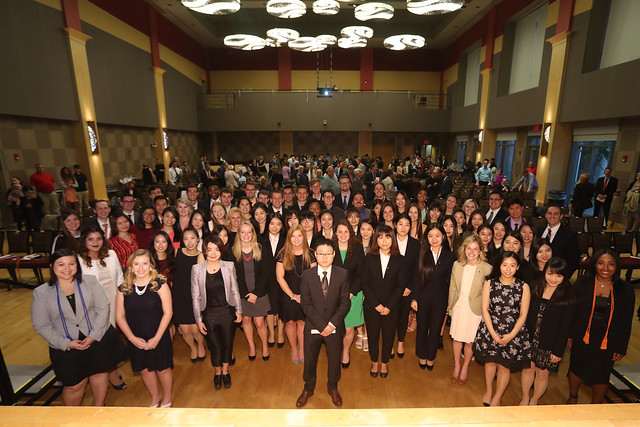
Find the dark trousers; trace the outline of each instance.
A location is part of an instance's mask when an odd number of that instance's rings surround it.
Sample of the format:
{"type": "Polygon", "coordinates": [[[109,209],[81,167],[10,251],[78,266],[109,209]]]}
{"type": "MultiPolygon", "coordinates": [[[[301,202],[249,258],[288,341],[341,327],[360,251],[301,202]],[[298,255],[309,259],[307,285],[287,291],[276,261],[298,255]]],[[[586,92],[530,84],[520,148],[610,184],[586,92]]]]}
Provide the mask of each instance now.
{"type": "Polygon", "coordinates": [[[397,329],[398,342],[404,342],[408,325],[408,318],[410,310],[411,298],[412,300],[411,294],[401,298],[398,308],[398,312],[397,329]]]}
{"type": "Polygon", "coordinates": [[[342,346],[343,333],[337,330],[335,334],[324,337],[319,334],[304,333],[304,348],[305,360],[303,374],[303,379],[305,383],[304,390],[311,392],[315,389],[317,374],[317,364],[320,351],[324,342],[326,349],[328,367],[327,382],[327,390],[337,390],[338,383],[341,375],[340,361],[342,346]]]}
{"type": "Polygon", "coordinates": [[[380,354],[379,339],[382,334],[381,363],[388,363],[389,361],[397,327],[397,322],[398,312],[397,308],[391,311],[388,315],[384,316],[380,315],[375,309],[370,307],[365,304],[364,309],[365,325],[366,323],[369,345],[369,349],[370,357],[372,362],[378,362],[378,358],[380,354]]]}
{"type": "Polygon", "coordinates": [[[596,200],[594,203],[594,211],[593,216],[595,217],[599,217],[601,209],[603,210],[603,215],[602,215],[605,221],[608,221],[609,214],[612,201],[608,200],[607,200],[603,203],[600,202],[596,200]]]}
{"type": "Polygon", "coordinates": [[[425,295],[418,301],[417,322],[416,349],[416,355],[421,359],[434,360],[436,356],[441,329],[443,324],[446,312],[447,302],[446,298],[425,295]]]}
{"type": "Polygon", "coordinates": [[[206,340],[208,346],[211,351],[211,362],[214,367],[220,367],[224,363],[229,363],[231,359],[233,340],[235,329],[234,318],[230,311],[229,307],[224,307],[206,308],[202,313],[202,318],[207,330],[206,340]]]}

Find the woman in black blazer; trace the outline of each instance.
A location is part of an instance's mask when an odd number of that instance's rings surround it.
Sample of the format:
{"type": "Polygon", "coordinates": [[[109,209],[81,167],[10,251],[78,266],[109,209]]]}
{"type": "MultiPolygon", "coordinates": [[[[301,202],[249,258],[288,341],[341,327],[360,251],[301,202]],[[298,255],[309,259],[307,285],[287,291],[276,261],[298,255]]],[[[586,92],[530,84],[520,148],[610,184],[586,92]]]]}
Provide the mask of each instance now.
{"type": "Polygon", "coordinates": [[[347,220],[344,219],[339,221],[334,234],[334,244],[337,252],[333,261],[333,265],[346,269],[348,273],[349,290],[351,302],[350,309],[346,316],[344,321],[346,330],[343,340],[343,348],[341,362],[344,369],[348,368],[350,364],[349,350],[354,341],[356,328],[362,327],[364,323],[363,306],[363,297],[361,279],[363,265],[365,257],[363,247],[358,241],[352,228],[347,220]]]}
{"type": "Polygon", "coordinates": [[[419,257],[419,273],[415,276],[419,278],[420,283],[415,287],[411,304],[417,314],[416,354],[419,359],[419,365],[421,369],[433,370],[433,368],[439,342],[440,334],[447,308],[448,297],[452,268],[457,257],[445,246],[446,235],[442,224],[435,223],[429,225],[425,233],[426,240],[419,257]]]}
{"type": "Polygon", "coordinates": [[[277,281],[275,271],[277,255],[283,247],[286,237],[286,233],[284,233],[284,221],[282,215],[276,212],[273,212],[268,214],[266,229],[268,230],[264,237],[258,239],[263,249],[262,253],[266,271],[266,283],[270,306],[266,319],[268,334],[268,347],[274,347],[276,340],[276,324],[278,328],[277,335],[277,340],[278,348],[284,347],[284,323],[278,317],[278,305],[279,295],[282,291],[277,281]]]}
{"type": "Polygon", "coordinates": [[[592,385],[592,403],[602,403],[607,394],[609,379],[614,363],[622,359],[626,353],[630,336],[635,302],[635,294],[633,288],[626,282],[620,279],[620,259],[616,252],[610,249],[602,249],[593,254],[587,274],[583,275],[574,283],[573,290],[576,300],[570,337],[571,341],[571,353],[568,377],[570,397],[567,403],[573,404],[577,403],[579,389],[583,381],[592,385]]]}
{"type": "MultiPolygon", "coordinates": [[[[411,228],[411,220],[407,213],[401,213],[396,218],[396,238],[400,253],[403,257],[405,274],[407,278],[407,283],[402,295],[398,311],[397,334],[398,345],[397,349],[398,357],[403,359],[404,355],[404,340],[406,335],[408,324],[408,320],[411,307],[412,294],[418,283],[418,268],[421,246],[420,242],[409,235],[411,228]]],[[[392,350],[392,358],[394,357],[392,350]]]]}
{"type": "Polygon", "coordinates": [[[369,339],[369,351],[372,364],[370,373],[373,378],[377,377],[379,371],[382,378],[386,378],[388,374],[388,363],[393,345],[400,300],[407,284],[403,258],[400,254],[393,229],[386,225],[379,225],[372,238],[370,253],[365,257],[362,279],[364,294],[364,313],[369,339]],[[378,360],[380,353],[379,340],[381,334],[382,336],[381,366],[379,366],[378,360]]]}

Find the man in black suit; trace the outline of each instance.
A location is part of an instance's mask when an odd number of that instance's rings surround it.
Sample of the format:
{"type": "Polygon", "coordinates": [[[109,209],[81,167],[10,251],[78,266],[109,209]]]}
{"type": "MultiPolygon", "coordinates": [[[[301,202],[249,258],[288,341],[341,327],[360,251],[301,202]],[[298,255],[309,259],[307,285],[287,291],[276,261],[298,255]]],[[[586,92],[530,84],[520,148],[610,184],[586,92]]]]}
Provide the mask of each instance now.
{"type": "Polygon", "coordinates": [[[340,194],[338,195],[339,199],[336,203],[338,206],[344,210],[348,209],[352,203],[352,198],[353,194],[351,190],[351,181],[348,175],[342,175],[339,179],[340,194]]]}
{"type": "Polygon", "coordinates": [[[342,340],[345,333],[344,319],[350,307],[348,276],[347,270],[332,265],[335,254],[335,249],[333,244],[330,240],[321,238],[315,246],[318,265],[303,272],[301,284],[300,303],[306,318],[304,330],[304,348],[305,360],[303,378],[305,383],[303,391],[296,401],[296,407],[303,407],[314,393],[316,382],[316,370],[319,353],[323,342],[325,343],[328,363],[328,392],[334,405],[341,406],[343,401],[337,389],[340,376],[340,360],[342,348],[342,340]]]}
{"type": "Polygon", "coordinates": [[[377,163],[373,162],[371,165],[370,169],[364,174],[363,183],[365,190],[366,201],[369,202],[374,199],[374,186],[378,177],[377,173],[378,167],[377,163]]]}
{"type": "Polygon", "coordinates": [[[559,257],[565,260],[568,266],[568,277],[570,277],[577,268],[579,260],[579,252],[577,238],[575,233],[561,223],[562,217],[561,206],[551,204],[547,209],[545,216],[548,225],[538,228],[537,235],[541,237],[546,238],[551,241],[552,253],[554,257],[559,257]]]}
{"type": "Polygon", "coordinates": [[[339,206],[335,204],[335,195],[331,189],[327,188],[322,191],[322,201],[325,205],[325,209],[332,211],[334,216],[334,224],[343,219],[345,219],[345,211],[339,206]]]}
{"type": "Polygon", "coordinates": [[[497,221],[503,221],[509,217],[509,213],[502,207],[504,201],[502,193],[498,189],[491,192],[489,199],[489,208],[485,215],[485,222],[492,225],[497,221]]]}
{"type": "Polygon", "coordinates": [[[187,197],[190,201],[194,210],[198,209],[203,212],[204,220],[207,223],[210,219],[210,209],[208,206],[208,201],[205,199],[198,199],[199,191],[197,186],[193,185],[189,185],[186,191],[187,197]]]}
{"type": "Polygon", "coordinates": [[[453,189],[453,181],[448,170],[444,169],[443,170],[442,175],[443,177],[441,183],[440,182],[439,194],[441,198],[445,198],[450,194],[452,193],[453,189]]]}
{"type": "Polygon", "coordinates": [[[618,183],[618,179],[612,176],[612,168],[606,167],[604,173],[604,177],[599,178],[596,183],[595,188],[594,218],[600,216],[600,210],[603,209],[604,225],[606,228],[608,225],[608,218],[613,197],[617,189],[618,183]]]}

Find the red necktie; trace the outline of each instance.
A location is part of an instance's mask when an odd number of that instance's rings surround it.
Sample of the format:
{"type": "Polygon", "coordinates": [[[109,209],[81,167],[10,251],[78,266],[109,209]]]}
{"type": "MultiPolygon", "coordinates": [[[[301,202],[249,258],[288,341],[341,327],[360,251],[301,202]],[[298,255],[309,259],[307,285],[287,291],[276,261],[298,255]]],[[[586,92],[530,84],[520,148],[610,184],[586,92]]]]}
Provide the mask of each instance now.
{"type": "Polygon", "coordinates": [[[605,178],[602,192],[604,193],[605,190],[608,182],[608,178],[605,178]]]}

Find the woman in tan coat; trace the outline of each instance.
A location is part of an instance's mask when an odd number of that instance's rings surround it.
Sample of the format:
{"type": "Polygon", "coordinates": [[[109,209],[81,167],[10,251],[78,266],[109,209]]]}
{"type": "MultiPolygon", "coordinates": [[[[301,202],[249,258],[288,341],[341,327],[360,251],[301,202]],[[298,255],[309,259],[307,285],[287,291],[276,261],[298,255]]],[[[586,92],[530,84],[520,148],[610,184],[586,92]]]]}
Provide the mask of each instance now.
{"type": "Polygon", "coordinates": [[[448,311],[451,317],[450,333],[453,340],[454,370],[450,381],[464,386],[467,380],[469,365],[472,358],[472,346],[482,316],[481,304],[482,288],[487,276],[493,268],[486,262],[486,258],[482,250],[482,243],[475,234],[464,239],[462,244],[458,251],[458,259],[453,266],[449,290],[448,311]],[[464,346],[464,360],[461,365],[461,355],[464,346]]]}

